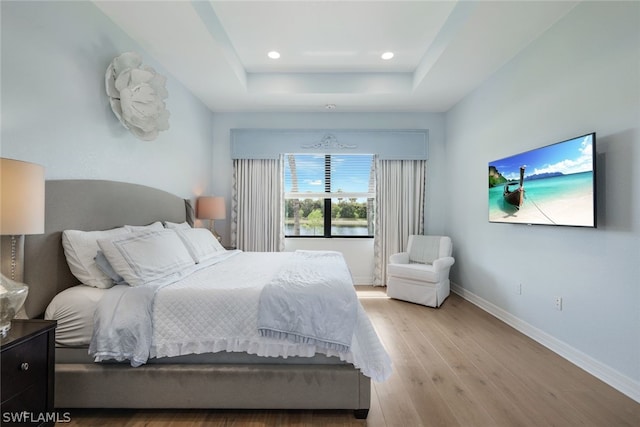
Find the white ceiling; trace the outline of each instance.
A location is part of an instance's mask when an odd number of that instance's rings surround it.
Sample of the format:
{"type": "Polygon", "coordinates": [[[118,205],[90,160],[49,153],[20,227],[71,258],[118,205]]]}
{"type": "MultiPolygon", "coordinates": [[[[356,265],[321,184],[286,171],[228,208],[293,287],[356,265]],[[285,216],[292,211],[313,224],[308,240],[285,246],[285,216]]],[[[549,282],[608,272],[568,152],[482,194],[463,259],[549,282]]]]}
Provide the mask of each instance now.
{"type": "Polygon", "coordinates": [[[100,9],[146,50],[145,55],[150,55],[214,112],[252,111],[309,112],[326,111],[325,104],[335,104],[337,112],[445,112],[555,23],[576,5],[578,1],[275,1],[200,1],[93,1],[100,9]],[[384,51],[394,51],[395,57],[387,62],[379,58],[384,51]],[[266,56],[270,50],[280,51],[281,58],[273,61],[266,56]]]}

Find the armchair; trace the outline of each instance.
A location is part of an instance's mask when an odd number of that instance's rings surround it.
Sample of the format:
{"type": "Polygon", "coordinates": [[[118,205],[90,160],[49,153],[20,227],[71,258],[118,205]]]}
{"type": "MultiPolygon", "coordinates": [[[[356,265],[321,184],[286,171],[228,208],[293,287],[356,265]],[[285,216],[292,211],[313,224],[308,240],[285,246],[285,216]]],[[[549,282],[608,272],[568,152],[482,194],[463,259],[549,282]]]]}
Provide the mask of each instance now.
{"type": "Polygon", "coordinates": [[[455,261],[452,255],[452,240],[446,236],[436,236],[410,235],[406,252],[401,252],[390,256],[389,263],[387,267],[387,295],[392,298],[408,301],[431,307],[439,307],[450,293],[449,271],[455,261]]]}

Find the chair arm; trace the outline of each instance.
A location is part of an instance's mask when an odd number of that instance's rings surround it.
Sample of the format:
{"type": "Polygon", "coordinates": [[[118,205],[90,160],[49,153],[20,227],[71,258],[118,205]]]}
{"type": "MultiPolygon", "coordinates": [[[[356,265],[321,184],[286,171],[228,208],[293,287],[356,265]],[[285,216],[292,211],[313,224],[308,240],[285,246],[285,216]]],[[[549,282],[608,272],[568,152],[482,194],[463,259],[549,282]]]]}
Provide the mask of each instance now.
{"type": "Polygon", "coordinates": [[[409,264],[409,256],[408,252],[399,252],[401,253],[392,254],[389,258],[389,263],[392,264],[409,264]]]}
{"type": "Polygon", "coordinates": [[[434,260],[433,264],[434,270],[439,271],[444,270],[449,268],[453,265],[455,261],[453,257],[444,257],[434,260]]]}

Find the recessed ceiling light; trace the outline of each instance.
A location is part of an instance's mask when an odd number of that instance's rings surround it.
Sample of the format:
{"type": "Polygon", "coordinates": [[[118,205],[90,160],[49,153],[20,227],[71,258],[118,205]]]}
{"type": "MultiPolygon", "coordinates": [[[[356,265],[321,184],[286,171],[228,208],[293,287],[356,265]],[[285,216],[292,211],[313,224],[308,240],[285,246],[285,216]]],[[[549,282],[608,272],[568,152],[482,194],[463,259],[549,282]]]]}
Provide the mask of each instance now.
{"type": "Polygon", "coordinates": [[[276,51],[271,51],[267,54],[269,58],[274,59],[279,59],[280,57],[280,53],[276,51]]]}
{"type": "Polygon", "coordinates": [[[384,52],[381,56],[382,59],[384,60],[388,60],[393,58],[394,57],[394,53],[392,52],[384,52]]]}

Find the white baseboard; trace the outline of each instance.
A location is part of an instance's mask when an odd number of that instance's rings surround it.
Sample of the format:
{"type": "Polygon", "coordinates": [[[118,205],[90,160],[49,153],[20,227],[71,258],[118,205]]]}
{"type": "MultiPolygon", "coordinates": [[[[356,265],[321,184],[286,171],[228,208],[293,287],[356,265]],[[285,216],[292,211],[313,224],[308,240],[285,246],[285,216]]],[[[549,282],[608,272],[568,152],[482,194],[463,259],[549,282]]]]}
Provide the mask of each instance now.
{"type": "Polygon", "coordinates": [[[640,383],[626,376],[552,336],[540,330],[490,302],[451,282],[451,290],[466,300],[470,302],[529,337],[548,348],[562,357],[591,374],[632,399],[640,403],[640,383]]]}
{"type": "Polygon", "coordinates": [[[353,279],[354,285],[358,286],[363,285],[372,285],[373,283],[373,277],[369,276],[354,276],[353,279]]]}

